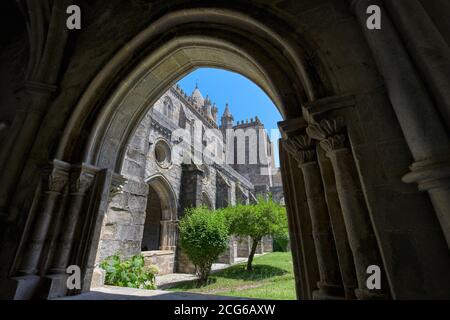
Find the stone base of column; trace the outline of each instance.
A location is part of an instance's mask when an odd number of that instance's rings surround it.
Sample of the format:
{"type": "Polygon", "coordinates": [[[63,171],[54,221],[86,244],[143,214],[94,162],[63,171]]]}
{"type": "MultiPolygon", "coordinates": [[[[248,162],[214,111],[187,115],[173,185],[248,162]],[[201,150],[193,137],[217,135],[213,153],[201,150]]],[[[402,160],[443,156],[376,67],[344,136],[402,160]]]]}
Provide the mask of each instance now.
{"type": "Polygon", "coordinates": [[[331,284],[319,282],[317,285],[319,289],[313,292],[312,296],[314,300],[343,300],[345,299],[344,292],[342,287],[338,285],[331,284]]]}
{"type": "Polygon", "coordinates": [[[44,299],[51,299],[66,296],[67,294],[67,284],[66,284],[68,276],[67,274],[53,274],[49,275],[46,275],[43,279],[40,287],[40,291],[39,298],[44,299]]]}
{"type": "Polygon", "coordinates": [[[389,298],[386,294],[377,292],[372,292],[368,290],[356,289],[355,290],[355,294],[358,300],[388,300],[389,298]]]}
{"type": "Polygon", "coordinates": [[[2,284],[2,288],[0,296],[1,300],[29,300],[35,297],[35,293],[41,282],[42,278],[36,275],[25,275],[27,276],[14,277],[6,280],[4,284],[2,284]]]}
{"type": "Polygon", "coordinates": [[[106,271],[103,269],[99,267],[95,267],[93,273],[91,283],[91,288],[100,287],[104,286],[105,282],[106,275],[106,271]]]}

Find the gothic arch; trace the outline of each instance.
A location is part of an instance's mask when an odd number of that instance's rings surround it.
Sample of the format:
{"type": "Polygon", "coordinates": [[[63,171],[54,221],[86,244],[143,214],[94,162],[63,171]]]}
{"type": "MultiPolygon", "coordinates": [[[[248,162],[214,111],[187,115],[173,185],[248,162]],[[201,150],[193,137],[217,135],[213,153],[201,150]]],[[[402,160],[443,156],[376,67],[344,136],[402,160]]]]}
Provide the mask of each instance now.
{"type": "Polygon", "coordinates": [[[162,210],[162,220],[177,220],[177,198],[175,192],[170,184],[164,176],[158,174],[150,177],[146,179],[147,184],[153,189],[155,190],[158,196],[161,200],[162,210]]]}
{"type": "Polygon", "coordinates": [[[102,167],[107,167],[117,172],[121,169],[122,147],[132,135],[133,131],[148,109],[173,82],[199,67],[217,67],[237,72],[247,77],[261,87],[276,104],[284,118],[300,115],[301,111],[297,106],[316,96],[301,60],[304,50],[293,42],[257,20],[236,11],[225,9],[201,8],[168,13],[140,33],[115,55],[91,83],[79,101],[62,137],[57,153],[60,158],[70,157],[72,139],[76,136],[90,111],[98,102],[103,104],[92,129],[88,129],[91,133],[81,159],[86,162],[102,167]],[[107,101],[96,101],[99,89],[108,87],[125,65],[129,65],[134,52],[145,51],[146,44],[155,43],[155,37],[174,28],[179,30],[176,37],[172,37],[150,52],[120,81],[118,89],[110,95],[107,101]],[[227,28],[226,32],[217,30],[210,24],[219,21],[227,28]],[[260,43],[270,42],[272,47],[268,49],[261,47],[260,43]],[[190,24],[199,20],[193,31],[190,24]],[[251,37],[245,36],[248,30],[253,30],[251,37]],[[285,52],[280,57],[279,52],[285,52]]]}
{"type": "Polygon", "coordinates": [[[156,205],[159,206],[158,211],[161,216],[153,217],[152,221],[156,223],[155,225],[148,224],[151,212],[149,207],[152,203],[147,203],[146,222],[144,230],[143,240],[147,238],[155,239],[155,236],[159,238],[155,247],[154,250],[173,250],[176,248],[177,238],[177,226],[178,222],[177,211],[177,197],[171,185],[164,176],[158,174],[150,177],[146,180],[149,186],[149,201],[156,200],[156,205]],[[146,232],[157,232],[157,234],[148,236],[146,232]],[[154,192],[157,194],[152,194],[154,192]]]}
{"type": "MultiPolygon", "coordinates": [[[[92,25],[81,31],[77,50],[66,52],[68,60],[57,81],[41,81],[33,84],[34,97],[43,113],[42,117],[29,116],[18,155],[8,160],[9,167],[20,173],[17,178],[6,169],[6,192],[1,192],[1,199],[7,199],[6,218],[7,226],[1,252],[8,264],[0,267],[1,274],[10,277],[22,274],[35,275],[39,260],[57,257],[62,266],[69,259],[63,249],[49,257],[44,252],[35,250],[48,230],[49,220],[55,214],[52,207],[36,208],[33,199],[41,199],[45,192],[40,186],[53,190],[65,187],[61,181],[69,181],[75,195],[86,193],[94,201],[83,203],[84,207],[92,208],[105,203],[114,173],[120,173],[125,148],[138,123],[153,103],[174,81],[201,66],[223,68],[243,74],[260,86],[277,105],[288,129],[302,114],[302,106],[314,117],[325,110],[341,114],[342,109],[351,110],[349,117],[354,126],[346,128],[350,143],[348,156],[357,162],[352,175],[356,181],[361,207],[367,206],[381,253],[391,292],[394,298],[439,297],[448,296],[449,268],[448,248],[439,229],[430,200],[400,181],[411,163],[440,153],[442,149],[421,140],[423,128],[440,130],[439,119],[415,126],[417,118],[427,120],[422,110],[433,116],[433,105],[422,104],[412,93],[422,93],[423,102],[430,100],[409,50],[405,50],[405,40],[392,23],[386,25],[391,31],[367,35],[367,29],[357,20],[364,19],[364,1],[320,1],[299,0],[277,2],[233,1],[197,8],[195,3],[166,6],[144,18],[139,25],[126,28],[114,39],[123,48],[118,51],[114,45],[98,52],[93,44],[109,30],[98,32],[92,25]],[[405,271],[400,261],[412,262],[415,275],[405,271]],[[52,160],[52,176],[38,166],[52,160]],[[395,113],[409,111],[407,121],[399,121],[395,113]],[[62,93],[50,99],[54,84],[59,86],[62,93]],[[148,26],[127,43],[143,25],[148,26]],[[41,228],[28,228],[32,221],[41,228]],[[397,68],[389,67],[400,61],[397,68]],[[42,99],[43,91],[49,98],[42,99]]],[[[302,172],[298,166],[295,152],[289,155],[283,146],[281,155],[286,166],[283,179],[288,184],[286,201],[295,217],[292,235],[299,245],[310,245],[292,250],[301,253],[294,261],[296,271],[301,270],[296,279],[299,296],[309,299],[317,283],[317,261],[310,241],[302,241],[300,231],[308,219],[307,205],[303,202],[305,185],[301,180],[302,172]],[[312,254],[301,258],[302,253],[312,254]]],[[[78,239],[79,262],[85,272],[91,267],[89,246],[95,243],[96,229],[102,217],[99,210],[80,217],[77,224],[63,224],[61,230],[82,229],[83,238],[78,239]]],[[[64,22],[60,19],[52,28],[40,28],[49,53],[62,56],[65,48],[54,39],[64,40],[66,33],[57,27],[64,22]]],[[[35,65],[56,80],[59,69],[54,59],[45,59],[35,65]]],[[[139,13],[129,5],[123,17],[112,10],[111,18],[131,18],[139,13]]],[[[71,200],[67,203],[76,218],[81,210],[79,201],[71,200]]],[[[76,242],[76,235],[64,237],[63,248],[76,242]]],[[[436,141],[448,141],[439,133],[431,136],[436,141]]],[[[412,169],[420,176],[422,168],[419,161],[412,169]]],[[[331,164],[325,161],[325,170],[332,172],[331,164]]],[[[27,289],[23,292],[28,297],[35,293],[27,289]]],[[[45,14],[31,10],[29,14],[45,14]]]]}

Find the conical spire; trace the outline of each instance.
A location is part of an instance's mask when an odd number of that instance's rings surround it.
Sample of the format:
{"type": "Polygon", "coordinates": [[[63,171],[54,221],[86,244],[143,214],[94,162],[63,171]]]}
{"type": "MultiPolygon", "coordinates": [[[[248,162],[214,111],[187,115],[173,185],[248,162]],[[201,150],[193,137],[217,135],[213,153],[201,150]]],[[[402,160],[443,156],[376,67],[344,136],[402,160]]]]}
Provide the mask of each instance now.
{"type": "Polygon", "coordinates": [[[196,106],[203,106],[204,102],[204,98],[200,91],[198,87],[198,83],[196,83],[196,86],[191,96],[192,100],[198,105],[196,106]]]}
{"type": "Polygon", "coordinates": [[[233,119],[233,116],[230,111],[228,102],[227,101],[226,106],[222,117],[227,117],[233,119]]]}
{"type": "Polygon", "coordinates": [[[231,129],[233,126],[234,119],[233,116],[230,111],[228,102],[227,101],[226,106],[224,112],[221,118],[221,126],[222,130],[231,129]]]}

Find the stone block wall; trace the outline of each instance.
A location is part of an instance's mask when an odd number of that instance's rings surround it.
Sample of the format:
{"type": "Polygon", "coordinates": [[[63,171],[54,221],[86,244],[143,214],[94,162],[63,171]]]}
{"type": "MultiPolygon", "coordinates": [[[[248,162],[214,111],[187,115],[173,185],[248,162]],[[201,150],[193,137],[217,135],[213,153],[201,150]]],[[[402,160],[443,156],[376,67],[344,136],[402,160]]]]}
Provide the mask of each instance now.
{"type": "Polygon", "coordinates": [[[234,264],[237,257],[237,242],[235,238],[231,237],[229,244],[227,248],[224,253],[220,256],[217,262],[220,263],[230,264],[234,264]]]}
{"type": "Polygon", "coordinates": [[[146,266],[151,265],[158,267],[158,275],[163,275],[167,274],[174,273],[175,269],[175,252],[170,250],[157,250],[153,251],[146,251],[142,252],[146,266]]]}
{"type": "Polygon", "coordinates": [[[96,265],[109,256],[117,254],[127,258],[140,253],[141,249],[141,244],[145,219],[145,214],[148,191],[148,185],[139,181],[128,180],[123,189],[123,192],[113,196],[110,202],[104,219],[96,261],[96,265]]]}

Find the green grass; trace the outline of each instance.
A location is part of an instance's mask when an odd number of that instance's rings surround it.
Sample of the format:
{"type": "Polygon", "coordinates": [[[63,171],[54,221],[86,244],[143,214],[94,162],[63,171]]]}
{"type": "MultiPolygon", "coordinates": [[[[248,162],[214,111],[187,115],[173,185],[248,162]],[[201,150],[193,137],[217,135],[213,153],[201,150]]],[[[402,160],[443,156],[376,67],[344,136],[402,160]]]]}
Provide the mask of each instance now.
{"type": "Polygon", "coordinates": [[[245,263],[235,265],[225,270],[220,271],[210,276],[210,280],[208,285],[198,288],[195,282],[183,283],[167,290],[200,293],[229,296],[268,299],[287,300],[291,300],[295,299],[294,276],[293,272],[292,257],[290,252],[275,252],[254,258],[253,267],[254,270],[250,272],[245,270],[245,263]]]}

